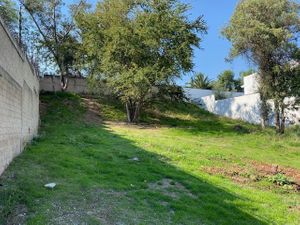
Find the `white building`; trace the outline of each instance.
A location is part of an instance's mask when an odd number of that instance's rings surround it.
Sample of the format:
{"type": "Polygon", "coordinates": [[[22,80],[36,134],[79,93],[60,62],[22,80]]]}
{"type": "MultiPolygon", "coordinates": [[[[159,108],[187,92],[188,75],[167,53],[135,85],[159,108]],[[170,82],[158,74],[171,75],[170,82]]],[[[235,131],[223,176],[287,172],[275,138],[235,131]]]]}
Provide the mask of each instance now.
{"type": "MultiPolygon", "coordinates": [[[[244,77],[244,92],[227,92],[226,95],[228,98],[221,100],[216,100],[213,90],[198,89],[194,89],[184,88],[186,95],[189,99],[208,111],[218,115],[227,117],[235,119],[239,119],[255,124],[261,124],[260,107],[260,95],[258,92],[259,83],[258,81],[259,77],[257,73],[244,77]]],[[[300,124],[300,108],[296,109],[290,109],[286,111],[287,119],[287,124],[300,124]]],[[[269,125],[274,125],[274,115],[272,112],[269,117],[269,125]]],[[[294,99],[292,98],[287,99],[288,102],[294,99]]],[[[270,105],[273,105],[272,101],[269,101],[270,105]]]]}

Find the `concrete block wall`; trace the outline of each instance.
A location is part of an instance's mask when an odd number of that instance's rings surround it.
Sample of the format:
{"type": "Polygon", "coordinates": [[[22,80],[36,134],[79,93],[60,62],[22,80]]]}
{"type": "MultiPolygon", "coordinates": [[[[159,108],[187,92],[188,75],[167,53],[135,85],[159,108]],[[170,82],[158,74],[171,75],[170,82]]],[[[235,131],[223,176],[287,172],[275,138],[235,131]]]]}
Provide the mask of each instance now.
{"type": "MultiPolygon", "coordinates": [[[[61,86],[60,77],[58,76],[44,76],[44,77],[40,79],[40,90],[43,91],[56,92],[61,91],[61,86]]],[[[88,87],[87,80],[83,78],[73,77],[69,78],[68,79],[68,86],[66,91],[68,92],[75,93],[89,93],[89,89],[88,87]]]]}
{"type": "Polygon", "coordinates": [[[2,173],[15,156],[17,156],[24,148],[27,142],[37,135],[39,122],[39,80],[26,57],[16,43],[0,18],[0,174],[2,173]]]}

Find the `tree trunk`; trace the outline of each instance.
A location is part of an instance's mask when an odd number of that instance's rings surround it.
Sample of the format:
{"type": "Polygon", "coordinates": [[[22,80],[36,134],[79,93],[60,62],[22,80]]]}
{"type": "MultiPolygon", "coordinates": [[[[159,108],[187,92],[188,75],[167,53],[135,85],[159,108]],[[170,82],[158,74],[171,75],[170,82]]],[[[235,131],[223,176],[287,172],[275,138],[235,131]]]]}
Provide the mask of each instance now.
{"type": "Polygon", "coordinates": [[[267,101],[267,100],[263,93],[260,93],[261,102],[260,106],[261,116],[261,123],[262,129],[265,129],[268,123],[269,115],[269,107],[267,101]]]}
{"type": "Polygon", "coordinates": [[[140,113],[140,103],[138,102],[133,102],[130,100],[126,103],[127,119],[129,123],[134,123],[138,122],[140,113]]]}
{"type": "Polygon", "coordinates": [[[274,117],[274,121],[277,134],[278,132],[279,134],[281,129],[280,116],[280,109],[279,104],[277,100],[275,100],[274,105],[274,112],[275,116],[274,117]]]}
{"type": "Polygon", "coordinates": [[[284,134],[285,130],[286,117],[285,116],[285,107],[283,102],[281,105],[281,119],[280,124],[281,122],[280,133],[283,134],[284,134]]]}
{"type": "Polygon", "coordinates": [[[60,62],[62,62],[59,58],[57,59],[59,70],[60,68],[61,87],[61,91],[65,92],[63,91],[67,90],[68,86],[67,70],[65,68],[64,64],[60,62]]]}
{"type": "Polygon", "coordinates": [[[61,90],[63,91],[67,90],[68,86],[68,80],[66,76],[67,75],[61,75],[61,90]]]}

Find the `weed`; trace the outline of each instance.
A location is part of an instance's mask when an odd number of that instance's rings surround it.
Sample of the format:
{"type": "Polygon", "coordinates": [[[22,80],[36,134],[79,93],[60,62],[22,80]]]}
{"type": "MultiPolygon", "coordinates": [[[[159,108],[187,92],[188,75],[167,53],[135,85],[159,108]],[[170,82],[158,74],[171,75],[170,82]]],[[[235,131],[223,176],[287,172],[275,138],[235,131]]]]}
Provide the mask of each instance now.
{"type": "Polygon", "coordinates": [[[288,185],[292,184],[292,180],[291,182],[285,175],[281,173],[276,173],[278,174],[269,177],[268,180],[271,182],[276,184],[280,186],[288,185]]]}

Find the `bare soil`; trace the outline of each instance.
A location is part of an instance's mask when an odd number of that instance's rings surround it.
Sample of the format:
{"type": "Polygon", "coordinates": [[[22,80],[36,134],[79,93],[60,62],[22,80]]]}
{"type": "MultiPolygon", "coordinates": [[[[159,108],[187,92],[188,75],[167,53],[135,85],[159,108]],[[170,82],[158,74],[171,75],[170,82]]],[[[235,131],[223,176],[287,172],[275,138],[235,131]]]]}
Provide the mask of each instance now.
{"type": "Polygon", "coordinates": [[[204,168],[204,171],[212,175],[220,175],[228,177],[232,180],[237,183],[245,184],[259,181],[265,178],[281,173],[285,175],[290,180],[293,182],[293,186],[296,191],[300,191],[300,171],[296,169],[287,167],[283,167],[278,165],[274,165],[255,161],[251,161],[246,165],[242,167],[238,165],[234,165],[227,167],[210,167],[204,168]]]}
{"type": "Polygon", "coordinates": [[[101,119],[100,112],[100,104],[94,100],[90,98],[85,98],[83,97],[82,99],[85,106],[87,110],[84,116],[84,121],[88,124],[93,124],[97,125],[102,124],[103,120],[101,119]]]}
{"type": "Polygon", "coordinates": [[[179,199],[182,194],[186,195],[192,198],[196,198],[196,196],[191,193],[187,188],[180,183],[170,179],[165,178],[155,183],[150,183],[147,187],[151,190],[155,190],[160,192],[163,194],[173,198],[174,199],[179,199]]]}

